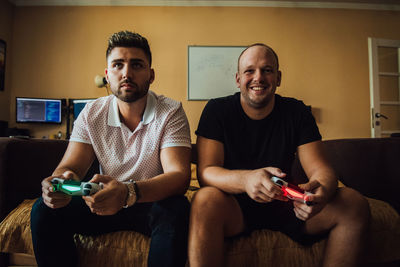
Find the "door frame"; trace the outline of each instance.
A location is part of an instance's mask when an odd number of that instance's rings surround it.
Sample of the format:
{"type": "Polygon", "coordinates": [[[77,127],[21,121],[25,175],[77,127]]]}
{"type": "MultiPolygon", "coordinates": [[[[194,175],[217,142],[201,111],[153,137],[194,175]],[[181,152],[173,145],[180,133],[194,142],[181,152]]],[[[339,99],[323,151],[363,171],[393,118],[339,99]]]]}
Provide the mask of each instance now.
{"type": "Polygon", "coordinates": [[[399,99],[400,97],[400,40],[396,40],[373,38],[368,38],[369,67],[370,93],[370,102],[371,132],[371,137],[381,137],[382,133],[387,134],[391,134],[391,132],[400,132],[400,129],[388,131],[382,131],[380,121],[381,117],[378,116],[381,114],[381,105],[400,105],[400,99],[397,101],[380,101],[380,91],[379,76],[395,76],[399,77],[399,99]],[[379,72],[378,51],[378,47],[391,47],[398,48],[398,72],[379,72]]]}

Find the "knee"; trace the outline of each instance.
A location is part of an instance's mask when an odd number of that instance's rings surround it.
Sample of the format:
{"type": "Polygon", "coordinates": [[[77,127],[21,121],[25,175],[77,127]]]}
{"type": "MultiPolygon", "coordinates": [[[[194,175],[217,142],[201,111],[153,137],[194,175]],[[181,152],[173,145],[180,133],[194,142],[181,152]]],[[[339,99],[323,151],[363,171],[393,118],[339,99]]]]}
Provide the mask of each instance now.
{"type": "Polygon", "coordinates": [[[39,197],[35,202],[32,207],[31,211],[31,215],[38,214],[42,213],[47,211],[48,208],[43,201],[42,197],[39,197]]]}
{"type": "Polygon", "coordinates": [[[44,226],[46,221],[48,221],[48,218],[51,212],[51,209],[45,205],[41,197],[37,199],[37,201],[33,204],[30,215],[31,217],[31,227],[33,228],[41,226],[44,226]]]}
{"type": "Polygon", "coordinates": [[[41,197],[37,199],[37,200],[32,207],[30,214],[30,227],[33,235],[44,235],[55,230],[53,229],[62,222],[62,219],[57,210],[50,208],[44,203],[41,197]]]}
{"type": "Polygon", "coordinates": [[[196,220],[199,221],[205,220],[205,221],[209,220],[209,217],[214,215],[218,216],[222,214],[223,210],[227,203],[228,195],[222,191],[214,187],[203,187],[195,194],[192,200],[191,215],[192,217],[196,217],[196,220]]]}
{"type": "Polygon", "coordinates": [[[353,189],[349,188],[340,188],[338,192],[337,198],[339,198],[340,207],[339,214],[342,214],[343,217],[355,223],[366,225],[369,223],[370,217],[370,211],[369,204],[365,197],[357,191],[353,189]]]}

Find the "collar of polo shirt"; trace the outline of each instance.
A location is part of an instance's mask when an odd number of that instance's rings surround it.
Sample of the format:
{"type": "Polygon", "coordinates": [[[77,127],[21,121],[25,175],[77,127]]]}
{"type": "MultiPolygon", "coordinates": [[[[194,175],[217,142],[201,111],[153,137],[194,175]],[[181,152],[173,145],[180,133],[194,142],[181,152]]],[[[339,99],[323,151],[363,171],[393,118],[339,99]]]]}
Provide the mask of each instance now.
{"type": "MultiPolygon", "coordinates": [[[[147,98],[147,102],[143,116],[142,121],[143,124],[145,125],[151,122],[153,119],[155,115],[156,99],[156,97],[153,92],[149,91],[148,94],[147,98]]],[[[117,103],[117,98],[114,96],[111,102],[109,107],[108,118],[108,125],[110,126],[117,127],[121,127],[121,123],[119,115],[119,111],[117,103]]]]}

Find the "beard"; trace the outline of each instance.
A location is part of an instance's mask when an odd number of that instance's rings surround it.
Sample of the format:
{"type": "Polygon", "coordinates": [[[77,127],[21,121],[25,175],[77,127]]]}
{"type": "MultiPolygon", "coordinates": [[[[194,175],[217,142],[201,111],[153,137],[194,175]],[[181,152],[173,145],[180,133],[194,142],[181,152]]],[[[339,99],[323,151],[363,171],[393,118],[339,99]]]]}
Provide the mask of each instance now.
{"type": "Polygon", "coordinates": [[[111,89],[112,93],[119,99],[124,102],[129,103],[135,102],[136,101],[142,98],[147,95],[149,88],[151,83],[150,80],[146,81],[141,85],[139,85],[127,79],[123,81],[119,84],[117,88],[111,89]],[[122,91],[121,87],[122,87],[127,84],[132,88],[126,92],[122,91]]]}
{"type": "Polygon", "coordinates": [[[249,106],[255,109],[262,109],[268,105],[272,100],[273,96],[269,96],[259,101],[255,101],[250,98],[245,98],[246,101],[249,106]]]}
{"type": "Polygon", "coordinates": [[[273,100],[275,92],[275,90],[268,89],[266,89],[270,91],[264,96],[262,97],[253,97],[251,93],[248,91],[251,89],[246,89],[248,90],[241,90],[241,94],[247,105],[255,109],[262,109],[269,105],[273,100]]]}

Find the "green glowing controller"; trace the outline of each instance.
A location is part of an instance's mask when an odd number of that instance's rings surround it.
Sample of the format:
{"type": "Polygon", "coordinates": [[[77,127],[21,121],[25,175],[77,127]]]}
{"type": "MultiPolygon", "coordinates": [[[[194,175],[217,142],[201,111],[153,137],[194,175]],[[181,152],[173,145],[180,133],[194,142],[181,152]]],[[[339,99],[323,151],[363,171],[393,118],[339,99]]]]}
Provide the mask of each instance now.
{"type": "Polygon", "coordinates": [[[53,178],[51,182],[53,186],[53,191],[56,192],[60,192],[73,196],[86,196],[95,194],[97,192],[102,189],[102,184],[93,183],[87,182],[83,182],[71,180],[66,180],[59,178],[53,178]]]}

